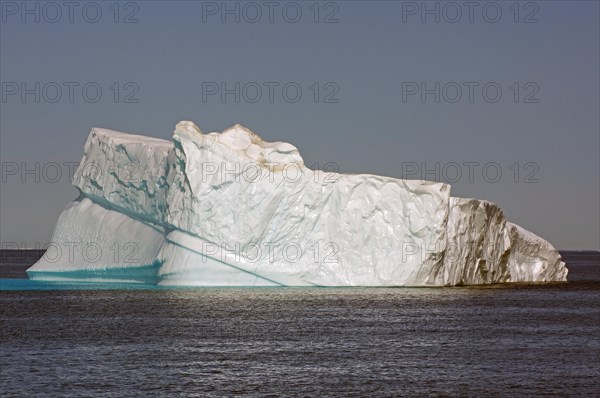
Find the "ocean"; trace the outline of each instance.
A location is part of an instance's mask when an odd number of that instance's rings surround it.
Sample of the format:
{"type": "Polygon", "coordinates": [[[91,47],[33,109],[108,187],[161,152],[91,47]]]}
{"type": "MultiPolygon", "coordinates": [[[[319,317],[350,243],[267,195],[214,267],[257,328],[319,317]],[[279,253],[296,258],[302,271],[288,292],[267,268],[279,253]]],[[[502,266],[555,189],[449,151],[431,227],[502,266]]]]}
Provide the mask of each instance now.
{"type": "Polygon", "coordinates": [[[154,288],[140,285],[34,283],[26,280],[25,270],[44,253],[38,251],[0,252],[0,397],[98,396],[103,397],[176,395],[185,397],[256,396],[473,396],[522,396],[591,397],[600,395],[600,252],[561,252],[569,270],[569,282],[441,288],[154,288]]]}

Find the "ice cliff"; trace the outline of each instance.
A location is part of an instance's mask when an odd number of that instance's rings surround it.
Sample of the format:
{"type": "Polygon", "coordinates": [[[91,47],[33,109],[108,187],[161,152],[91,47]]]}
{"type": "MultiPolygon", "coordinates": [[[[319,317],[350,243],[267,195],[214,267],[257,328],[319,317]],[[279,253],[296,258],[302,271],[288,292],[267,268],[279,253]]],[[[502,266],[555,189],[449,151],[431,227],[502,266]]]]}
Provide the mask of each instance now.
{"type": "Polygon", "coordinates": [[[294,145],[281,142],[269,143],[242,126],[236,125],[220,133],[203,134],[192,122],[180,122],[176,127],[172,142],[96,128],[89,135],[82,160],[72,182],[81,194],[61,213],[47,254],[27,271],[30,279],[138,282],[166,285],[250,286],[434,286],[512,282],[566,281],[567,270],[559,254],[548,242],[507,221],[497,205],[485,201],[450,197],[450,187],[443,183],[376,176],[340,174],[308,169],[294,145]]]}

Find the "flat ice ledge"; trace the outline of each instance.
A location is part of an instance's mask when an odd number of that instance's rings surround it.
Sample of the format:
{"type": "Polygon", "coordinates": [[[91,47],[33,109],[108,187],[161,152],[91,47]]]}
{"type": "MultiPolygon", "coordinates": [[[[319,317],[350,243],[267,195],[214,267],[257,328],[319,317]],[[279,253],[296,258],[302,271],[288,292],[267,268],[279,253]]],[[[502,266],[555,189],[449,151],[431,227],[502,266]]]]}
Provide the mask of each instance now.
{"type": "Polygon", "coordinates": [[[447,184],[368,175],[328,174],[307,169],[296,147],[287,143],[267,143],[247,128],[236,125],[220,133],[205,134],[191,122],[180,122],[176,127],[172,142],[96,128],[90,133],[81,163],[73,182],[82,195],[61,214],[53,238],[54,244],[65,245],[74,240],[87,245],[97,244],[105,250],[119,243],[133,241],[140,253],[135,263],[128,263],[105,255],[92,263],[82,256],[73,261],[43,259],[28,270],[30,277],[46,279],[126,280],[131,279],[145,283],[226,286],[437,286],[509,282],[566,281],[567,270],[558,253],[548,242],[506,221],[500,209],[494,203],[472,199],[450,198],[450,188],[447,184]],[[268,257],[251,258],[237,253],[248,246],[270,250],[268,257]],[[247,170],[259,171],[264,178],[248,178],[247,170]],[[297,258],[292,255],[293,251],[303,253],[297,258]]]}

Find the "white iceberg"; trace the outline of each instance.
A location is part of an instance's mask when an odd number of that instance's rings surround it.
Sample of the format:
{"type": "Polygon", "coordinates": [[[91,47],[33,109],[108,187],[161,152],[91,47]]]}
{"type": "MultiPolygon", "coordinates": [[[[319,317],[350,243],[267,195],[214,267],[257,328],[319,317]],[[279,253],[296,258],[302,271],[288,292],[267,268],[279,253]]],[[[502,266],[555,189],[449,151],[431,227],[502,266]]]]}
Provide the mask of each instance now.
{"type": "Polygon", "coordinates": [[[491,202],[450,197],[450,186],[443,183],[368,175],[339,174],[307,169],[296,147],[286,142],[268,143],[246,128],[236,125],[220,133],[203,134],[192,122],[180,122],[176,127],[172,142],[97,128],[92,129],[73,183],[80,191],[79,197],[68,205],[59,218],[49,249],[43,257],[27,271],[30,279],[136,282],[166,285],[231,286],[440,286],[510,282],[566,281],[567,270],[557,250],[544,240],[521,228],[506,221],[500,209],[491,202]]]}

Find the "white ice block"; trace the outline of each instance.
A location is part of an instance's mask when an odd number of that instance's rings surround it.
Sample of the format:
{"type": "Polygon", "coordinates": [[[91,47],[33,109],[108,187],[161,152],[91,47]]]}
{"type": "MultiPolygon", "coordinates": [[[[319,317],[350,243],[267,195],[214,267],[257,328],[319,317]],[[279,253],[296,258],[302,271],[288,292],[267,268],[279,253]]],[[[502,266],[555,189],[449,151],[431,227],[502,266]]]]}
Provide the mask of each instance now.
{"type": "Polygon", "coordinates": [[[205,134],[191,122],[180,122],[176,127],[172,142],[96,128],[90,133],[81,164],[75,175],[74,184],[81,192],[80,198],[61,215],[53,239],[54,244],[64,244],[73,239],[87,244],[93,238],[104,247],[134,240],[139,244],[140,258],[132,265],[104,257],[93,264],[84,261],[48,263],[42,259],[27,271],[32,278],[64,278],[67,270],[74,279],[126,280],[125,274],[140,266],[144,273],[131,279],[157,284],[219,286],[435,286],[508,282],[566,280],[566,268],[557,251],[542,239],[506,221],[500,209],[491,202],[451,198],[448,184],[361,174],[340,174],[308,169],[295,146],[284,142],[269,143],[242,126],[236,125],[220,133],[205,134]]]}

